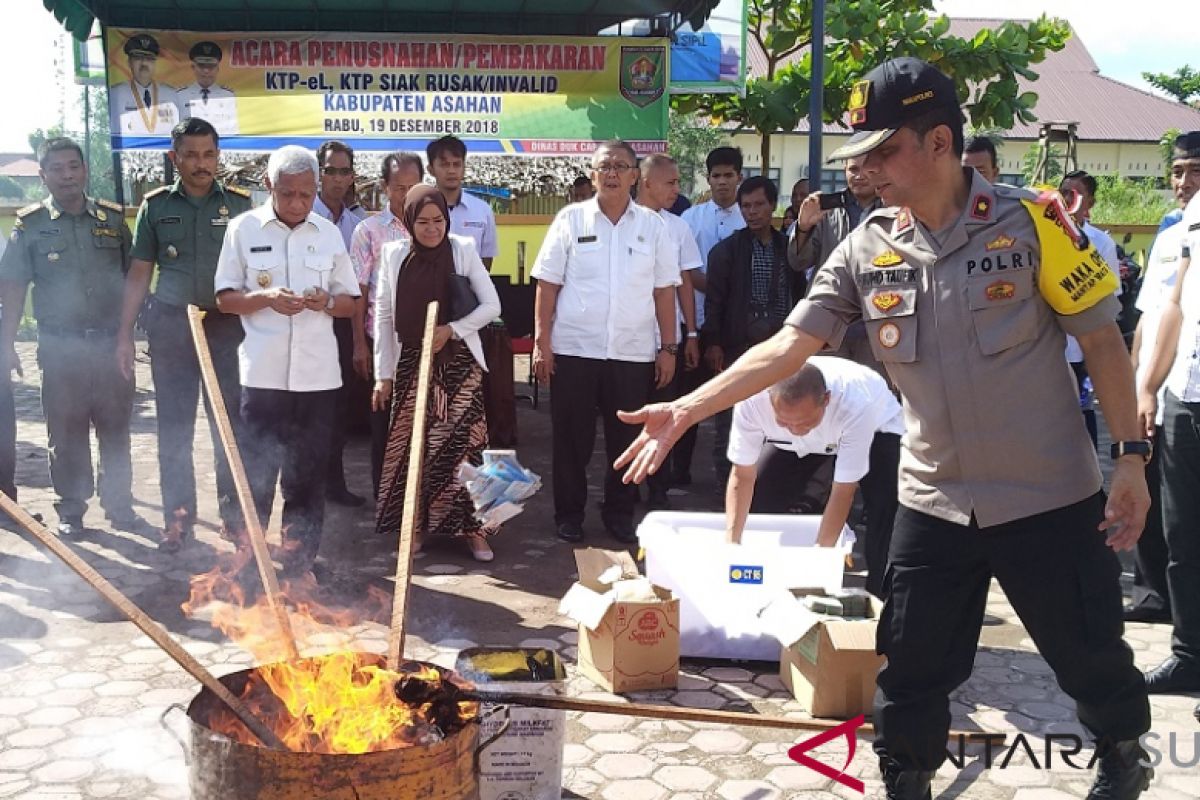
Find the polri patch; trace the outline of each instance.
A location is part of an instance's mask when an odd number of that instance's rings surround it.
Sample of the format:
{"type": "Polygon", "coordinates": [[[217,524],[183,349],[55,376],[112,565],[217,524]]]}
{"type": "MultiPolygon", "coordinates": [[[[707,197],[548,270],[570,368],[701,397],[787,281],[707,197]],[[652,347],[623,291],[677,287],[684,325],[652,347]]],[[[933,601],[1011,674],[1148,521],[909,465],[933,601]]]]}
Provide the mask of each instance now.
{"type": "Polygon", "coordinates": [[[1010,299],[1014,297],[1016,288],[1014,283],[1007,281],[1000,280],[989,284],[985,289],[985,295],[989,301],[993,302],[997,301],[1010,299]]]}
{"type": "Polygon", "coordinates": [[[985,249],[990,252],[999,250],[1010,249],[1014,246],[1016,242],[1015,238],[1002,233],[996,238],[986,244],[985,249]]]}
{"type": "Polygon", "coordinates": [[[901,264],[904,260],[898,253],[893,250],[888,250],[874,258],[871,262],[873,266],[880,268],[886,268],[895,266],[901,264]]]}
{"type": "Polygon", "coordinates": [[[884,313],[889,313],[900,305],[904,299],[898,292],[880,292],[873,295],[871,299],[872,305],[880,311],[884,313]]]}

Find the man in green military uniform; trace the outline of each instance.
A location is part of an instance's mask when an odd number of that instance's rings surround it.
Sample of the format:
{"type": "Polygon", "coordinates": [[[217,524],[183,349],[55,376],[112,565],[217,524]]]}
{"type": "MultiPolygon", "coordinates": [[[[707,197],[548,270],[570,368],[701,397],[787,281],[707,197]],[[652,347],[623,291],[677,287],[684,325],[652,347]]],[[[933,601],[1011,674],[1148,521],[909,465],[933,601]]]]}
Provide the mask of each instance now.
{"type": "Polygon", "coordinates": [[[68,139],[55,137],[39,148],[40,175],[51,197],[19,211],[9,245],[0,264],[0,297],[4,311],[0,320],[0,370],[5,376],[15,363],[14,343],[29,285],[33,284],[33,312],[38,324],[38,359],[42,374],[42,402],[48,430],[51,479],[57,495],[58,535],[69,538],[83,535],[83,517],[94,488],[89,438],[90,426],[95,425],[100,447],[99,496],[108,519],[116,528],[140,533],[146,524],[132,509],[130,431],[134,383],[117,369],[111,358],[131,237],[119,205],[85,196],[88,172],[79,145],[68,139]]]}
{"type": "Polygon", "coordinates": [[[963,121],[954,80],[915,58],[897,58],[874,69],[850,92],[850,121],[857,132],[833,157],[862,156],[864,172],[888,208],[876,211],[837,246],[778,335],[752,349],[718,377],[686,397],[620,417],[646,428],[617,464],[632,463],[625,480],[638,480],[663,462],[667,449],[689,426],[791,374],[827,343],[837,347],[851,323],[863,319],[870,347],[901,394],[907,425],[900,462],[899,502],[883,589],[886,603],[878,624],[877,648],[887,659],[877,678],[875,741],[888,800],[929,800],[933,775],[945,760],[952,691],[971,675],[992,577],[996,579],[1065,692],[1074,699],[1079,720],[1096,740],[1097,775],[1087,800],[1135,800],[1152,777],[1138,738],[1149,729],[1150,711],[1144,682],[1122,637],[1120,567],[1113,551],[1131,549],[1143,529],[1149,498],[1143,471],[1150,444],[1139,437],[1130,361],[1117,324],[1116,276],[1072,222],[1061,199],[988,183],[971,169],[962,169],[963,121]],[[1079,417],[1074,379],[1061,361],[1067,332],[1079,340],[1113,439],[1114,470],[1107,499],[1097,457],[1079,417]]]}
{"type": "MultiPolygon", "coordinates": [[[[159,270],[157,285],[142,322],[148,337],[157,409],[160,478],[164,524],[160,548],[174,553],[191,534],[196,518],[196,492],[192,452],[198,395],[201,391],[200,371],[185,309],[193,304],[205,311],[204,324],[219,384],[236,431],[240,393],[237,349],[244,336],[239,316],[217,311],[212,280],[229,220],[252,208],[248,191],[215,180],[219,158],[219,136],[211,123],[192,117],[172,129],[172,148],[168,155],[180,176],[175,183],[146,194],[137,216],[118,336],[117,358],[123,374],[132,377],[134,352],[133,329],[147,293],[155,263],[159,270]]],[[[205,395],[213,444],[219,512],[226,538],[236,538],[243,523],[229,466],[205,395]]]]}

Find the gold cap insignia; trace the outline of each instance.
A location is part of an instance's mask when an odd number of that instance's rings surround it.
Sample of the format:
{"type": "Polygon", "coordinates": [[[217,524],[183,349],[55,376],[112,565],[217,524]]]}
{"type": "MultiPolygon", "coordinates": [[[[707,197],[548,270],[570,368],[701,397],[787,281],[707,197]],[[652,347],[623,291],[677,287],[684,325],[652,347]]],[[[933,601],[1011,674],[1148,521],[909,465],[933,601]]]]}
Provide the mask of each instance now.
{"type": "Polygon", "coordinates": [[[1015,245],[1016,239],[1005,234],[1001,234],[997,238],[986,244],[985,249],[990,252],[998,250],[1009,249],[1015,245]]]}
{"type": "Polygon", "coordinates": [[[879,310],[885,313],[889,312],[900,305],[904,299],[899,293],[890,291],[877,293],[871,297],[871,303],[879,310]]]}
{"type": "Polygon", "coordinates": [[[872,264],[877,267],[883,268],[890,267],[903,263],[903,259],[899,254],[892,250],[888,250],[872,259],[872,264]]]}

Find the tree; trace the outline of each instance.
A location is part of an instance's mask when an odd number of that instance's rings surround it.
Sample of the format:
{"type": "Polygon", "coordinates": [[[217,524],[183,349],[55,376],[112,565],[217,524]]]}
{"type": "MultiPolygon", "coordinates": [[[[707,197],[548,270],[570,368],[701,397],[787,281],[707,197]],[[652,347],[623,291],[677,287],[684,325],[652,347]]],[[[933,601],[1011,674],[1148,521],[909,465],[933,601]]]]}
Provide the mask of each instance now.
{"type": "Polygon", "coordinates": [[[7,176],[0,176],[0,198],[11,199],[23,199],[25,194],[23,187],[15,180],[11,177],[7,176]]]}
{"type": "MultiPolygon", "coordinates": [[[[950,22],[945,16],[931,17],[934,0],[828,0],[826,9],[825,81],[824,94],[825,121],[845,124],[842,118],[853,83],[879,63],[897,56],[915,56],[935,64],[958,81],[959,94],[973,126],[1010,129],[1017,120],[1031,123],[1037,94],[1019,91],[1017,79],[1037,80],[1030,66],[1043,60],[1047,52],[1062,50],[1071,32],[1066,22],[1044,17],[1030,23],[1005,22],[995,29],[983,29],[970,39],[949,35],[950,22]]],[[[748,80],[745,95],[683,95],[674,99],[678,110],[703,113],[761,134],[763,169],[769,168],[771,133],[794,130],[807,113],[811,79],[811,0],[748,0],[748,32],[767,55],[766,74],[748,80]]]]}
{"type": "Polygon", "coordinates": [[[698,171],[702,171],[707,153],[728,141],[728,135],[715,125],[696,125],[686,116],[672,110],[669,117],[668,152],[676,161],[679,167],[683,194],[692,197],[694,190],[694,176],[698,171]]]}
{"type": "Polygon", "coordinates": [[[1200,73],[1186,65],[1176,70],[1175,74],[1142,72],[1142,76],[1148,83],[1176,99],[1180,103],[1188,104],[1193,98],[1200,102],[1200,73]]]}
{"type": "Polygon", "coordinates": [[[87,131],[87,143],[84,142],[85,134],[83,120],[79,120],[77,128],[59,125],[46,129],[36,129],[27,136],[30,146],[35,154],[42,144],[50,138],[66,136],[76,141],[84,150],[89,167],[89,178],[87,192],[90,196],[115,199],[115,184],[113,178],[113,167],[107,97],[104,87],[84,86],[80,88],[80,108],[87,106],[90,113],[90,125],[87,131]],[[84,103],[84,92],[90,93],[84,103]]]}

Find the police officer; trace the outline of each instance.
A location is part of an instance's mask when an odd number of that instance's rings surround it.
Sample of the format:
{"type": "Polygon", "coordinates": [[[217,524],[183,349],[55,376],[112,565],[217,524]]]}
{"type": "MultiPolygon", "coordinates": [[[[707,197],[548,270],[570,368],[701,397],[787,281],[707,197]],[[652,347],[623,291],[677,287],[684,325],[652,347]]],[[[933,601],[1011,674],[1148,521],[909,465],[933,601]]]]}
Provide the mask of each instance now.
{"type": "Polygon", "coordinates": [[[181,120],[198,117],[211,123],[221,136],[238,134],[238,123],[236,99],[233,91],[216,83],[223,54],[219,45],[211,41],[200,41],[189,49],[189,56],[196,81],[178,91],[178,102],[181,120]]]}
{"type": "Polygon", "coordinates": [[[888,661],[877,679],[876,742],[888,798],[929,798],[932,773],[943,763],[950,716],[948,694],[970,676],[991,579],[995,577],[1064,689],[1075,700],[1080,720],[1098,739],[1099,773],[1088,800],[1129,800],[1140,795],[1150,779],[1137,738],[1150,727],[1146,688],[1122,636],[1119,564],[1112,550],[1131,549],[1142,529],[1149,500],[1143,472],[1149,444],[1139,438],[1131,367],[1116,320],[1115,275],[1076,232],[1061,202],[1042,206],[1031,192],[990,184],[962,165],[962,119],[954,81],[921,60],[902,58],[884,63],[852,88],[849,118],[857,132],[835,157],[865,155],[865,170],[885,204],[835,250],[782,330],[705,386],[673,403],[647,407],[621,418],[647,426],[617,463],[631,465],[625,480],[639,480],[664,460],[668,448],[687,427],[789,375],[827,343],[837,346],[850,322],[864,317],[872,349],[903,396],[907,432],[901,459],[899,509],[892,538],[878,646],[888,661]],[[1073,379],[1062,359],[1066,331],[1080,340],[1116,445],[1111,493],[1105,503],[1098,460],[1079,418],[1073,379]]]}
{"type": "Polygon", "coordinates": [[[151,135],[166,136],[180,119],[177,94],[175,88],[153,79],[161,46],[151,34],[141,33],[130,37],[122,48],[128,59],[130,79],[110,87],[110,130],[116,135],[145,136],[151,135]]]}
{"type": "Polygon", "coordinates": [[[99,496],[107,517],[115,528],[141,533],[147,524],[132,510],[130,428],[134,383],[117,369],[112,357],[130,240],[121,205],[85,196],[88,171],[79,145],[67,138],[53,138],[39,149],[40,175],[51,197],[20,210],[7,250],[0,264],[0,296],[4,310],[0,323],[0,372],[6,375],[15,362],[13,347],[29,284],[33,286],[33,312],[38,324],[38,359],[42,375],[42,401],[48,429],[50,474],[57,497],[58,535],[68,538],[83,535],[83,517],[94,488],[89,437],[90,426],[95,425],[100,447],[99,496]]]}
{"type": "MultiPolygon", "coordinates": [[[[229,220],[252,208],[248,191],[215,180],[219,157],[219,135],[207,121],[194,117],[178,124],[172,132],[172,149],[167,153],[179,175],[175,183],[146,194],[137,216],[118,334],[117,359],[123,375],[132,380],[134,356],[134,325],[143,306],[155,264],[159,271],[155,292],[145,310],[142,324],[148,335],[158,424],[158,453],[164,522],[160,548],[174,553],[191,534],[196,518],[196,491],[192,455],[200,373],[186,312],[187,305],[196,305],[206,312],[203,323],[226,406],[236,420],[240,391],[237,349],[244,336],[239,316],[217,311],[212,280],[229,220]]],[[[225,537],[235,539],[242,520],[228,463],[205,395],[213,443],[219,511],[225,537]]]]}

